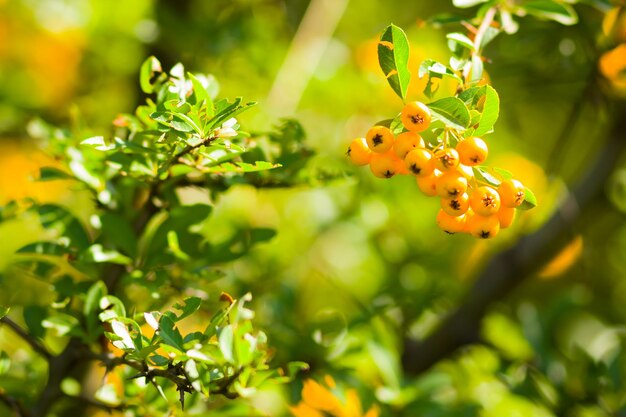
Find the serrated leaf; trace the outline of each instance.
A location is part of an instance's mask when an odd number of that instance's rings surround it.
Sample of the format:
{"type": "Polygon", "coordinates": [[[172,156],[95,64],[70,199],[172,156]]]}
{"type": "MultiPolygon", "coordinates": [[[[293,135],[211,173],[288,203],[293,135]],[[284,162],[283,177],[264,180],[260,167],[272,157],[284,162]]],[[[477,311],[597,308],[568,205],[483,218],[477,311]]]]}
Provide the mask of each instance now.
{"type": "Polygon", "coordinates": [[[456,97],[447,97],[428,104],[433,116],[433,120],[438,120],[444,123],[447,127],[462,131],[468,127],[471,119],[469,111],[463,102],[463,101],[456,97]]]}
{"type": "Polygon", "coordinates": [[[255,172],[278,168],[282,166],[279,164],[275,164],[265,161],[257,161],[253,164],[241,162],[233,163],[229,162],[221,164],[216,166],[203,169],[204,172],[213,173],[226,173],[230,172],[235,173],[240,173],[255,172]]]}
{"type": "Polygon", "coordinates": [[[41,167],[39,176],[38,181],[46,181],[61,180],[74,179],[74,177],[62,170],[52,167],[41,167]]]}
{"type": "Polygon", "coordinates": [[[399,97],[404,100],[407,92],[410,79],[410,72],[408,68],[409,54],[409,44],[406,35],[402,29],[392,24],[387,27],[381,36],[378,46],[378,56],[379,64],[389,84],[399,97]]]}
{"type": "Polygon", "coordinates": [[[575,10],[570,5],[552,0],[536,0],[527,2],[519,6],[529,14],[542,18],[552,20],[565,25],[575,25],[578,21],[578,16],[575,10]]]}
{"type": "Polygon", "coordinates": [[[201,304],[202,300],[198,297],[188,297],[184,299],[184,304],[177,304],[173,307],[182,311],[181,315],[177,317],[177,320],[181,320],[191,315],[196,312],[199,308],[201,304]]]}
{"type": "Polygon", "coordinates": [[[485,96],[485,101],[479,124],[474,134],[477,136],[481,136],[493,131],[493,128],[499,116],[500,101],[497,93],[495,89],[489,85],[486,85],[485,96]]]}
{"type": "Polygon", "coordinates": [[[166,315],[163,315],[159,322],[159,329],[158,334],[165,343],[183,352],[184,352],[183,341],[182,335],[180,334],[179,330],[175,328],[175,324],[173,320],[166,315]]]}
{"type": "Polygon", "coordinates": [[[518,208],[518,209],[525,210],[529,210],[537,206],[537,201],[536,197],[532,191],[529,188],[525,187],[525,198],[523,202],[518,208]]]}

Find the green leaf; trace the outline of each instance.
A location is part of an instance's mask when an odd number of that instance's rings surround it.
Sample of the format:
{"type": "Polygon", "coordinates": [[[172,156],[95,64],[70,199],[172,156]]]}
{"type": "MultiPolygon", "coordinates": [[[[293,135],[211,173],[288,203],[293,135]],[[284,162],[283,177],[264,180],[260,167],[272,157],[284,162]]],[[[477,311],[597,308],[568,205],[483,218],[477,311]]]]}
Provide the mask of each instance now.
{"type": "Polygon", "coordinates": [[[0,351],[0,376],[7,373],[10,367],[11,362],[10,358],[6,352],[4,351],[0,351]]]}
{"type": "Polygon", "coordinates": [[[473,55],[471,61],[471,82],[477,82],[481,80],[483,76],[483,63],[482,58],[478,55],[473,55]]]}
{"type": "Polygon", "coordinates": [[[106,295],[100,299],[99,304],[100,310],[104,311],[99,315],[100,321],[106,321],[112,318],[122,318],[126,316],[126,311],[124,305],[120,299],[112,295],[106,295]]]}
{"type": "Polygon", "coordinates": [[[469,111],[463,102],[463,101],[456,97],[447,97],[428,104],[428,105],[433,115],[433,120],[438,120],[444,123],[447,127],[462,131],[468,127],[471,119],[469,111]]]}
{"type": "Polygon", "coordinates": [[[150,56],[142,65],[140,71],[140,85],[143,92],[149,94],[154,92],[154,87],[153,78],[156,73],[162,72],[162,68],[160,63],[154,56],[150,56]]]}
{"type": "Polygon", "coordinates": [[[233,341],[234,337],[232,325],[228,325],[220,330],[218,340],[220,349],[224,358],[227,362],[234,363],[235,359],[233,353],[233,341]]]}
{"type": "Polygon", "coordinates": [[[292,361],[287,364],[287,376],[292,379],[299,373],[303,371],[308,371],[310,368],[309,364],[305,362],[299,361],[292,361]]]}
{"type": "Polygon", "coordinates": [[[94,284],[93,284],[87,292],[85,298],[85,302],[83,308],[83,313],[85,317],[88,330],[90,334],[94,333],[99,321],[98,315],[99,309],[99,305],[101,298],[107,294],[107,289],[105,283],[102,281],[98,281],[94,284]]]}
{"type": "Polygon", "coordinates": [[[446,35],[447,39],[448,39],[456,43],[461,45],[470,50],[473,51],[475,50],[474,42],[465,35],[461,33],[456,32],[454,33],[450,33],[446,35]]]}
{"type": "Polygon", "coordinates": [[[135,350],[135,345],[126,324],[119,320],[114,319],[110,322],[113,332],[117,337],[115,338],[109,337],[109,339],[114,346],[120,349],[125,350],[135,350]]]}
{"type": "Polygon", "coordinates": [[[135,257],[137,250],[137,238],[129,221],[120,214],[111,212],[106,212],[99,216],[101,225],[100,231],[106,239],[107,246],[117,247],[131,257],[135,257]]]}
{"type": "Polygon", "coordinates": [[[477,136],[481,136],[492,132],[495,124],[499,116],[500,101],[497,92],[493,87],[486,85],[485,96],[485,101],[480,121],[478,127],[474,133],[477,136]]]}
{"type": "Polygon", "coordinates": [[[61,180],[74,179],[74,177],[62,170],[52,167],[41,167],[40,172],[39,181],[46,181],[61,180]]]}
{"type": "Polygon", "coordinates": [[[409,54],[409,44],[406,35],[402,29],[392,24],[387,27],[381,36],[378,46],[378,58],[380,66],[391,87],[401,99],[405,100],[410,78],[410,72],[408,68],[409,54]]]}
{"type": "Polygon", "coordinates": [[[173,307],[182,311],[181,315],[177,317],[177,320],[181,320],[186,317],[187,317],[196,312],[199,308],[201,304],[201,299],[197,297],[189,297],[184,300],[184,305],[177,304],[173,307]]]}
{"type": "Polygon", "coordinates": [[[496,188],[500,185],[501,181],[481,167],[471,167],[477,180],[488,184],[496,188]]]}
{"type": "Polygon", "coordinates": [[[453,4],[455,7],[462,8],[467,8],[472,7],[479,4],[487,2],[489,0],[453,0],[453,4]]]}
{"type": "Polygon", "coordinates": [[[167,232],[167,237],[168,245],[169,249],[174,256],[181,260],[186,261],[190,260],[190,257],[185,252],[181,250],[180,245],[178,240],[178,236],[175,230],[171,230],[167,232]]]}
{"type": "Polygon", "coordinates": [[[235,173],[242,173],[263,171],[280,167],[282,166],[279,164],[275,164],[265,161],[256,161],[254,164],[239,162],[232,163],[230,162],[225,163],[212,167],[207,168],[202,171],[212,173],[226,173],[230,172],[235,173]]]}
{"type": "Polygon", "coordinates": [[[35,208],[39,216],[39,220],[42,226],[48,230],[53,230],[59,233],[59,235],[70,239],[70,245],[82,249],[86,248],[89,244],[90,239],[85,229],[78,219],[66,209],[60,206],[51,204],[46,204],[35,208]]]}
{"type": "Polygon", "coordinates": [[[518,208],[518,209],[525,210],[529,210],[537,206],[537,201],[536,197],[532,191],[529,188],[525,187],[525,198],[523,202],[518,208]]]}
{"type": "Polygon", "coordinates": [[[553,20],[564,25],[575,25],[578,21],[578,17],[576,11],[570,5],[552,0],[534,0],[525,3],[520,7],[528,13],[537,17],[546,19],[553,20]]]}
{"type": "Polygon", "coordinates": [[[0,319],[1,319],[6,316],[9,312],[10,311],[10,307],[1,306],[0,304],[0,319]]]}
{"type": "Polygon", "coordinates": [[[92,262],[99,263],[111,263],[123,265],[128,265],[132,263],[132,259],[129,258],[114,250],[105,250],[101,244],[95,244],[90,246],[85,253],[85,260],[92,262]]]}
{"type": "Polygon", "coordinates": [[[196,100],[196,104],[199,104],[204,101],[207,105],[206,109],[207,109],[206,117],[210,119],[214,114],[213,102],[209,93],[203,84],[201,80],[192,73],[188,73],[187,75],[189,79],[192,83],[193,89],[193,93],[196,100]]]}
{"type": "Polygon", "coordinates": [[[61,313],[55,313],[57,314],[42,321],[42,326],[48,329],[55,330],[57,336],[64,336],[72,334],[74,330],[78,328],[80,324],[77,318],[67,314],[61,313]]]}
{"type": "Polygon", "coordinates": [[[159,329],[157,333],[166,344],[171,346],[177,349],[182,352],[184,352],[183,341],[182,335],[180,334],[179,330],[175,328],[175,324],[173,320],[166,315],[162,315],[159,324],[159,329]]]}

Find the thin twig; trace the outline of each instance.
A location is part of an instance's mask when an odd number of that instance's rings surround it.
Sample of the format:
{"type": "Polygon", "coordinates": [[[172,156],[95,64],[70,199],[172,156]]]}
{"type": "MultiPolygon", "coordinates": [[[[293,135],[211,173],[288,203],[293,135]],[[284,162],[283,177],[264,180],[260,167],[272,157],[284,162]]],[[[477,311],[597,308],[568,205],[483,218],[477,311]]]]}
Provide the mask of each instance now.
{"type": "MultiPolygon", "coordinates": [[[[472,56],[481,56],[482,50],[482,43],[487,30],[491,25],[495,17],[497,11],[497,7],[491,7],[486,13],[475,35],[474,42],[474,51],[472,52],[472,56]]],[[[465,66],[463,70],[463,79],[466,80],[469,78],[469,74],[472,68],[471,60],[465,66]]]]}
{"type": "Polygon", "coordinates": [[[6,325],[10,328],[21,338],[30,345],[33,350],[34,351],[42,356],[49,361],[52,357],[52,356],[42,343],[20,326],[12,320],[7,316],[0,318],[0,322],[6,325]]]}

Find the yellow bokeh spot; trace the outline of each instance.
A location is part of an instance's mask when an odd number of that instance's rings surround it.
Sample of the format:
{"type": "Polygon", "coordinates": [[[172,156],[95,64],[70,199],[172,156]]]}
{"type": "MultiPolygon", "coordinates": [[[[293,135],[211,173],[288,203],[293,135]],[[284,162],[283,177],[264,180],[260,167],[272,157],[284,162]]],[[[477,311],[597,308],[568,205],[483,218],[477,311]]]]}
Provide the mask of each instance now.
{"type": "Polygon", "coordinates": [[[565,272],[579,259],[582,254],[584,246],[582,235],[578,235],[568,243],[539,273],[538,276],[543,279],[551,279],[560,276],[565,272]]]}
{"type": "Polygon", "coordinates": [[[332,376],[326,375],[324,380],[328,388],[311,379],[304,381],[304,385],[302,391],[302,401],[298,404],[290,408],[291,413],[296,417],[320,417],[324,416],[345,417],[378,417],[379,411],[376,405],[372,407],[363,415],[361,402],[356,390],[352,389],[348,389],[345,394],[345,400],[343,403],[329,390],[338,388],[332,376]]]}
{"type": "Polygon", "coordinates": [[[626,94],[626,43],[624,43],[602,55],[599,61],[599,70],[619,94],[626,94]]]}
{"type": "Polygon", "coordinates": [[[60,167],[58,163],[37,150],[14,142],[0,142],[0,205],[5,205],[11,201],[30,198],[38,202],[48,202],[57,201],[62,194],[67,190],[72,181],[63,180],[42,182],[35,181],[39,178],[39,171],[42,166],[60,167]]]}

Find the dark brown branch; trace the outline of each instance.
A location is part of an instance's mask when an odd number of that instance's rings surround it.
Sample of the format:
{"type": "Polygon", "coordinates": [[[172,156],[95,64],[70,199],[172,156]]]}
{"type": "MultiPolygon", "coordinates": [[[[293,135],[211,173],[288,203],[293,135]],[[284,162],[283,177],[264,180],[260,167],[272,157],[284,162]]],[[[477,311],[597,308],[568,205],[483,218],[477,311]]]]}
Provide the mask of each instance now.
{"type": "Polygon", "coordinates": [[[51,359],[51,355],[42,343],[20,326],[12,320],[7,316],[0,318],[0,323],[7,325],[15,333],[22,339],[29,344],[34,351],[49,361],[51,359]]]}
{"type": "Polygon", "coordinates": [[[0,401],[8,406],[14,412],[17,417],[29,417],[30,415],[19,400],[7,394],[4,390],[0,388],[0,401]]]}
{"type": "Polygon", "coordinates": [[[404,369],[409,374],[420,374],[461,347],[479,341],[479,332],[481,320],[491,303],[504,297],[517,287],[528,277],[533,275],[564,247],[570,237],[571,228],[591,207],[596,198],[602,195],[604,185],[616,164],[625,145],[626,119],[622,112],[615,117],[617,122],[608,141],[573,192],[562,202],[555,213],[542,228],[530,235],[523,237],[516,246],[499,254],[492,259],[466,295],[457,310],[448,316],[434,333],[422,342],[406,339],[403,360],[404,369]]]}

